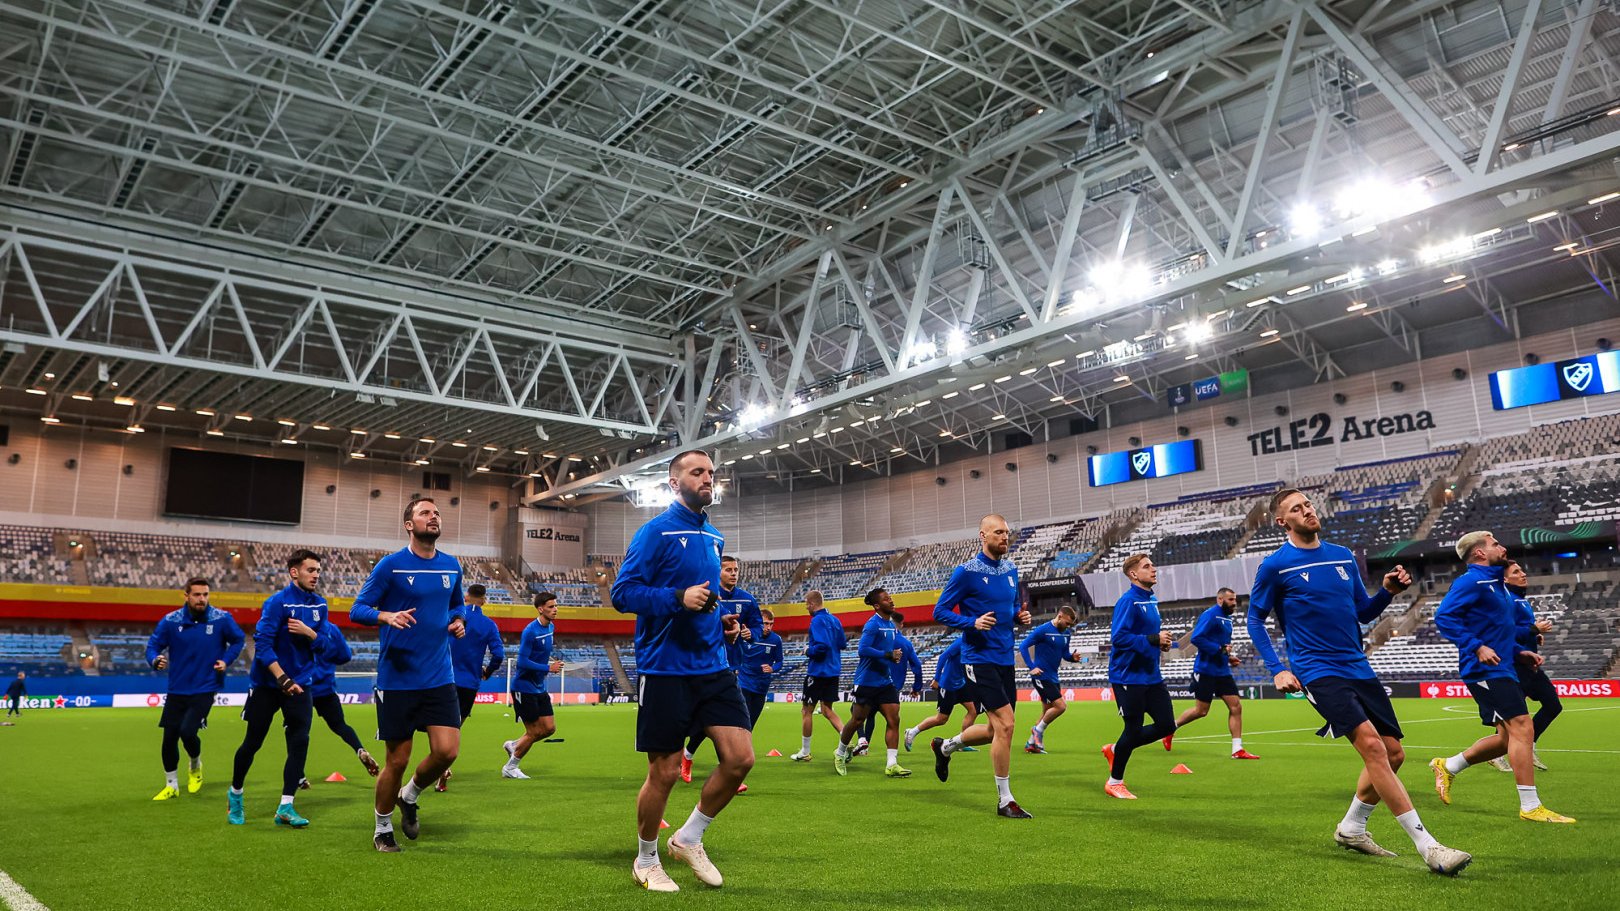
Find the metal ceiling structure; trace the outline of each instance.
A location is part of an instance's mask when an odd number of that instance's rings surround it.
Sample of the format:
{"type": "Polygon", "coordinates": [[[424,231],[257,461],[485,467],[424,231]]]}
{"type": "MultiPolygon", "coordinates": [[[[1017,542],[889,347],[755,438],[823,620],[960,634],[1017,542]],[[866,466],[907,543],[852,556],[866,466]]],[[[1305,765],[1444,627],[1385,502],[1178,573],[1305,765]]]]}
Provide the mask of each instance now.
{"type": "Polygon", "coordinates": [[[676,448],[711,446],[730,472],[796,483],[882,472],[1005,444],[1006,431],[1058,436],[1079,415],[1107,423],[1162,412],[1165,386],[1241,366],[1262,392],[1516,336],[1525,313],[1540,327],[1612,315],[1617,228],[1606,196],[1620,188],[1620,16],[1607,0],[1007,0],[462,2],[354,0],[11,0],[0,20],[0,410],[121,431],[147,427],[511,474],[531,503],[618,494],[676,448]]]}

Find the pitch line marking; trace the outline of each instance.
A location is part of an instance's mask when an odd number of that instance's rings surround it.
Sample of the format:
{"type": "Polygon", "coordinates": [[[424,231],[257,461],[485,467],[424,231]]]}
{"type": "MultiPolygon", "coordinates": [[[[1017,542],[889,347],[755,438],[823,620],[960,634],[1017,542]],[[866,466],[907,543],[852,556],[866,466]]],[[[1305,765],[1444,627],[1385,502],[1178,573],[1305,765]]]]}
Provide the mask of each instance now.
{"type": "Polygon", "coordinates": [[[13,911],[49,911],[49,909],[18,883],[2,870],[0,870],[0,902],[9,907],[13,911]]]}

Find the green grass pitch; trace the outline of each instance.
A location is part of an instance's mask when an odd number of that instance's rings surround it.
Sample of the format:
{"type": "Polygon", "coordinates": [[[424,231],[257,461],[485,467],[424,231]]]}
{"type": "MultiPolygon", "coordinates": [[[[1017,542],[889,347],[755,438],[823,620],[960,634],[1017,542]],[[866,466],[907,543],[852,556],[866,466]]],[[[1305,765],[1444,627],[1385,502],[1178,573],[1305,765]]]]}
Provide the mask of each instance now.
{"type": "MultiPolygon", "coordinates": [[[[273,826],[283,748],[273,733],[246,783],[248,825],[227,826],[225,789],[243,725],[231,709],[216,709],[204,737],[205,783],[202,793],[156,804],[149,799],[161,787],[156,710],[112,709],[26,712],[16,727],[0,728],[0,867],[51,909],[457,909],[697,907],[755,909],[1027,908],[1342,909],[1614,908],[1619,890],[1620,814],[1612,793],[1620,758],[1620,703],[1574,699],[1544,740],[1538,785],[1548,806],[1581,820],[1573,827],[1520,822],[1511,776],[1482,765],[1459,777],[1453,806],[1440,805],[1425,761],[1454,752],[1485,732],[1468,703],[1407,700],[1397,704],[1409,745],[1403,777],[1428,827],[1445,843],[1473,852],[1476,862],[1457,881],[1429,875],[1387,810],[1374,815],[1370,831],[1400,858],[1376,859],[1349,853],[1330,843],[1359,763],[1345,742],[1321,743],[1308,732],[1319,722],[1303,701],[1247,702],[1246,743],[1263,761],[1230,761],[1223,707],[1184,731],[1170,755],[1156,745],[1138,751],[1127,779],[1140,801],[1113,801],[1100,792],[1107,773],[1097,748],[1119,731],[1111,704],[1078,704],[1047,733],[1048,756],[1013,755],[1013,793],[1036,817],[1024,823],[996,818],[988,752],[957,756],[948,785],[936,782],[925,746],[901,758],[915,773],[908,781],[883,778],[881,752],[854,761],[847,779],[832,772],[832,731],[818,719],[813,763],[764,756],[798,749],[798,706],[771,705],[761,720],[750,793],[737,798],[711,829],[705,843],[727,880],[723,890],[706,890],[681,864],[668,865],[682,893],[650,896],[632,884],[633,800],[646,766],[632,748],[633,707],[564,707],[558,713],[560,744],[538,745],[524,764],[534,781],[501,780],[501,742],[517,730],[500,706],[479,706],[468,723],[450,793],[423,796],[421,839],[393,857],[375,853],[370,845],[372,780],[317,718],[307,770],[314,781],[341,771],[347,783],[320,783],[297,799],[312,827],[297,832],[273,826]],[[1192,767],[1193,775],[1169,775],[1177,761],[1192,767]]],[[[697,800],[698,783],[677,785],[667,816],[678,827],[697,800]]],[[[374,726],[371,707],[354,706],[349,718],[363,734],[374,726]]],[[[1019,745],[1036,709],[1019,706],[1019,745]]],[[[714,766],[707,746],[696,761],[699,776],[714,766]]],[[[912,724],[927,708],[909,703],[902,714],[912,724]]]]}

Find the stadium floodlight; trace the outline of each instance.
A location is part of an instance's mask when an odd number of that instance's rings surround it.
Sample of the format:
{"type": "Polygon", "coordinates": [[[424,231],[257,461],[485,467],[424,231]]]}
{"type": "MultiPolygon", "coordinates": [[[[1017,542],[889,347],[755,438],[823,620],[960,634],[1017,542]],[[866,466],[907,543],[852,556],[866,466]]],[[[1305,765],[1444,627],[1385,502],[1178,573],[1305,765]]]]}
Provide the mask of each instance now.
{"type": "Polygon", "coordinates": [[[964,352],[969,346],[969,340],[967,334],[960,328],[952,328],[946,337],[945,348],[947,356],[955,357],[964,352]]]}
{"type": "Polygon", "coordinates": [[[750,431],[756,429],[766,421],[770,414],[770,410],[758,404],[749,404],[738,415],[738,423],[740,428],[745,431],[750,431]]]}
{"type": "Polygon", "coordinates": [[[1379,274],[1385,276],[1392,274],[1399,269],[1399,262],[1394,259],[1386,259],[1379,262],[1376,267],[1379,274]]]}
{"type": "Polygon", "coordinates": [[[1298,238],[1312,238],[1320,234],[1323,227],[1322,217],[1316,208],[1309,203],[1299,203],[1289,213],[1290,234],[1298,238]]]}
{"type": "Polygon", "coordinates": [[[1201,321],[1194,321],[1184,330],[1184,337],[1187,343],[1196,344],[1208,340],[1213,334],[1213,330],[1209,323],[1201,321]]]}

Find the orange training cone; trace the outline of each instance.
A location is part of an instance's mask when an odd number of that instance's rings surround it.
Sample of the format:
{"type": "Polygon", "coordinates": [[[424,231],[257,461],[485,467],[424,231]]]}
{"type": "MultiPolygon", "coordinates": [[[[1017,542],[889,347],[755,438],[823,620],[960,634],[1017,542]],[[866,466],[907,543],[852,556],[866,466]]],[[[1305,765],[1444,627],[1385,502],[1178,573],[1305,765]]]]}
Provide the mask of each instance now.
{"type": "Polygon", "coordinates": [[[781,757],[783,754],[779,750],[773,749],[766,753],[767,757],[781,757]]]}
{"type": "Polygon", "coordinates": [[[1192,774],[1192,770],[1184,764],[1177,764],[1171,771],[1172,774],[1192,774]]]}
{"type": "Polygon", "coordinates": [[[667,820],[661,820],[660,829],[666,829],[671,827],[667,820]]]}
{"type": "Polygon", "coordinates": [[[334,772],[324,780],[329,783],[344,782],[347,780],[344,776],[337,772],[334,772]]]}

